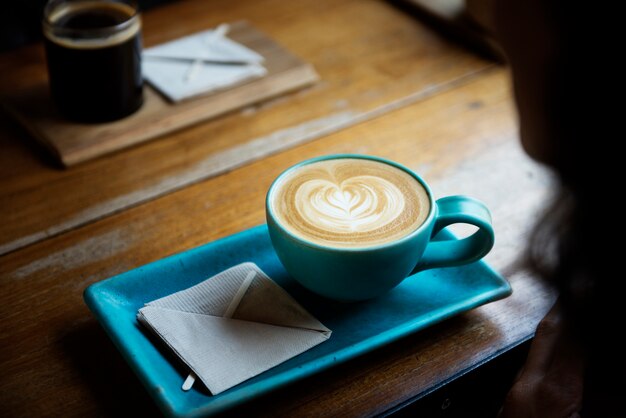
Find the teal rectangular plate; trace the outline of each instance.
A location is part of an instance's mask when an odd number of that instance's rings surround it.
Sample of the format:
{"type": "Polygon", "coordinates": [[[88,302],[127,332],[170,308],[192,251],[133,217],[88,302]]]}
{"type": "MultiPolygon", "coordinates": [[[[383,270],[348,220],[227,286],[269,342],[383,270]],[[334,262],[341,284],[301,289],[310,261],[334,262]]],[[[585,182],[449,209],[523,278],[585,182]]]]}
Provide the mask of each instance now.
{"type": "MultiPolygon", "coordinates": [[[[223,411],[289,383],[318,372],[372,350],[445,319],[492,301],[504,298],[512,293],[509,283],[482,261],[461,267],[438,269],[421,272],[407,279],[387,294],[370,301],[346,304],[333,302],[315,295],[300,286],[284,270],[272,248],[266,225],[261,225],[236,234],[154,262],[89,286],[84,293],[86,303],[165,415],[175,417],[193,417],[208,416],[223,411]],[[254,262],[317,318],[333,331],[331,338],[318,346],[226,391],[213,396],[197,383],[190,392],[181,391],[181,384],[189,371],[136,321],[136,313],[145,303],[194,285],[230,267],[246,261],[254,262]]],[[[437,239],[454,239],[453,235],[443,230],[437,239]]]]}

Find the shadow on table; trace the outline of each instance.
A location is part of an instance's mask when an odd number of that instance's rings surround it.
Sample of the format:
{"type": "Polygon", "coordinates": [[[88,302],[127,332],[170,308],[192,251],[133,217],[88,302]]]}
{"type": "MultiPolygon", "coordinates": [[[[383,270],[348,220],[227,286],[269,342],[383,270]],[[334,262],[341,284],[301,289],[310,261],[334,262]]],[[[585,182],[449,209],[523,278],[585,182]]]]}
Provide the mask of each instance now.
{"type": "Polygon", "coordinates": [[[92,410],[100,412],[96,415],[112,416],[116,417],[127,416],[141,417],[146,416],[156,417],[161,416],[160,412],[145,389],[129,367],[99,324],[94,321],[90,321],[73,330],[62,337],[61,342],[63,348],[81,377],[84,385],[91,394],[98,404],[92,410]]]}

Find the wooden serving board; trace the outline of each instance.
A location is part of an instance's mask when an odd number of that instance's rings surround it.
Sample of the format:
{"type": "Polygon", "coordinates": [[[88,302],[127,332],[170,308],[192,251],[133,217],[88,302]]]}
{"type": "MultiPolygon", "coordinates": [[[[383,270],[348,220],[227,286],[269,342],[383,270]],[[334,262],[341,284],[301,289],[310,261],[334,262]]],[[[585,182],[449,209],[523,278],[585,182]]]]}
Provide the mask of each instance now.
{"type": "Polygon", "coordinates": [[[141,109],[132,115],[117,121],[98,124],[83,124],[67,121],[58,114],[51,101],[46,83],[39,82],[5,98],[3,103],[10,113],[57,157],[63,165],[70,166],[140,143],[250,104],[314,83],[319,77],[312,66],[298,58],[246,22],[237,22],[231,25],[230,38],[245,45],[264,56],[267,75],[221,91],[176,103],[171,103],[146,83],[144,90],[144,103],[141,109]]]}

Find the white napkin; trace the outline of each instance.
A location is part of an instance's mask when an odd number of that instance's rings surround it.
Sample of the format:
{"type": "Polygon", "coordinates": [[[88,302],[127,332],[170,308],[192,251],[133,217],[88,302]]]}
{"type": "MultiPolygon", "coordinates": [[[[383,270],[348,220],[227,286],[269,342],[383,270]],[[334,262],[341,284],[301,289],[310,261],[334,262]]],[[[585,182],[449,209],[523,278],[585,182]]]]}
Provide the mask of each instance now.
{"type": "Polygon", "coordinates": [[[254,51],[224,36],[216,36],[216,30],[207,30],[156,46],[143,51],[142,69],[144,78],[171,100],[175,102],[197,95],[223,89],[253,78],[264,76],[268,72],[262,65],[263,57],[254,51]],[[211,63],[206,61],[227,62],[246,62],[250,64],[229,64],[211,63]],[[193,79],[187,77],[193,65],[197,66],[193,79]]]}
{"type": "Polygon", "coordinates": [[[243,263],[216,275],[190,288],[148,303],[138,311],[138,320],[155,332],[201,380],[214,395],[232,387],[273,367],[327,340],[332,332],[311,315],[288,294],[253,263],[243,263]]]}

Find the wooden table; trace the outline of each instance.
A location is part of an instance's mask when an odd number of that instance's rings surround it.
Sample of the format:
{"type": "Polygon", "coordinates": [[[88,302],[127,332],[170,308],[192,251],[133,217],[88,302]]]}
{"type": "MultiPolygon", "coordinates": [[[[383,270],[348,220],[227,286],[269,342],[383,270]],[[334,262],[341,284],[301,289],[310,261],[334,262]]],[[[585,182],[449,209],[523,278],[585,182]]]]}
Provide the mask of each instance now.
{"type": "MultiPolygon", "coordinates": [[[[219,1],[179,1],[144,14],[144,43],[149,46],[228,21],[246,19],[300,57],[314,65],[322,80],[310,87],[177,132],[145,144],[68,169],[59,168],[20,126],[3,113],[0,120],[0,417],[158,415],[156,407],[82,301],[82,292],[89,284],[264,222],[264,195],[271,181],[285,168],[301,160],[322,154],[350,152],[373,154],[395,160],[424,175],[438,196],[461,192],[482,199],[492,209],[498,242],[486,260],[507,277],[515,290],[511,297],[482,307],[251,402],[236,413],[241,416],[370,416],[392,412],[451,382],[532,337],[535,326],[553,302],[553,295],[517,262],[527,242],[528,233],[550,194],[552,178],[525,156],[519,145],[507,69],[481,58],[444,39],[409,14],[384,1],[281,0],[219,1]]],[[[0,96],[35,79],[46,79],[42,45],[33,45],[0,55],[0,96]]],[[[458,400],[448,394],[442,408],[458,400]]]]}

